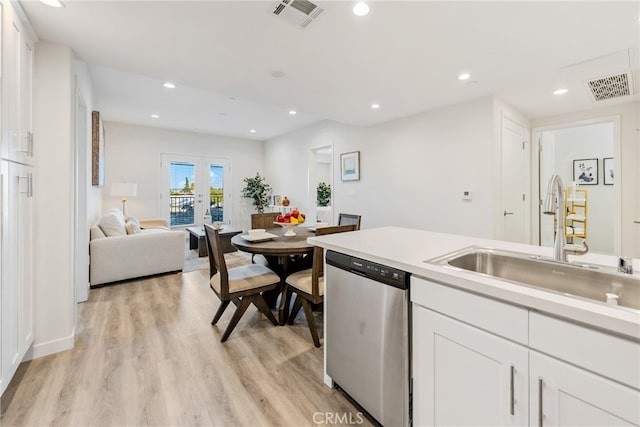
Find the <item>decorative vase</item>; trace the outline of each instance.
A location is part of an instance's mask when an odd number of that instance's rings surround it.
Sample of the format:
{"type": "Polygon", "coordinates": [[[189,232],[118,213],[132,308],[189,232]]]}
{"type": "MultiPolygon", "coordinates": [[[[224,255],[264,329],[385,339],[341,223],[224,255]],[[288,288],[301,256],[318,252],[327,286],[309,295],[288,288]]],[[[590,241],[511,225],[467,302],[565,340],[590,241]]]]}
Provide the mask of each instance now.
{"type": "Polygon", "coordinates": [[[290,202],[288,198],[285,196],[282,201],[282,205],[285,206],[289,206],[290,202]]]}

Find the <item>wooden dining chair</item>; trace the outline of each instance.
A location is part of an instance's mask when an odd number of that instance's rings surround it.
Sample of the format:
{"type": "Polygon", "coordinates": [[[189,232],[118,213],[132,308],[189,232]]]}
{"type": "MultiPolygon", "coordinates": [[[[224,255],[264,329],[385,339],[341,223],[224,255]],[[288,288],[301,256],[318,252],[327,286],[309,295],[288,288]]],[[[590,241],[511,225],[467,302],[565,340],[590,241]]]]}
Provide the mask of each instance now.
{"type": "MultiPolygon", "coordinates": [[[[323,274],[324,256],[324,252],[323,248],[315,246],[313,255],[312,267],[292,274],[287,277],[281,300],[286,300],[287,292],[295,292],[296,296],[293,307],[288,319],[288,323],[292,325],[301,307],[304,311],[305,315],[312,337],[315,346],[320,348],[320,343],[312,312],[312,305],[323,303],[324,291],[324,279],[323,274]]],[[[317,228],[316,233],[317,236],[325,235],[356,230],[356,224],[341,225],[317,228]]]]}
{"type": "Polygon", "coordinates": [[[361,226],[361,215],[349,214],[344,213],[340,213],[339,216],[338,221],[338,225],[343,225],[352,224],[356,225],[356,229],[354,230],[360,230],[361,226]]]}
{"type": "Polygon", "coordinates": [[[280,277],[269,268],[261,264],[253,264],[227,269],[218,229],[217,231],[211,226],[205,223],[205,237],[207,244],[210,269],[210,287],[219,298],[221,303],[213,318],[211,324],[215,326],[231,301],[239,300],[237,307],[220,341],[225,342],[250,304],[253,303],[274,325],[278,324],[261,293],[280,287],[280,277]]]}
{"type": "Polygon", "coordinates": [[[280,213],[278,212],[274,212],[270,213],[256,213],[251,215],[251,229],[266,229],[275,227],[274,223],[280,213]]]}
{"type": "MultiPolygon", "coordinates": [[[[273,212],[269,213],[256,213],[251,215],[251,229],[267,229],[277,227],[274,223],[280,213],[278,212],[273,212]]],[[[251,259],[252,263],[255,263],[255,254],[252,254],[251,259]]],[[[259,256],[259,262],[266,263],[262,256],[259,256]]]]}

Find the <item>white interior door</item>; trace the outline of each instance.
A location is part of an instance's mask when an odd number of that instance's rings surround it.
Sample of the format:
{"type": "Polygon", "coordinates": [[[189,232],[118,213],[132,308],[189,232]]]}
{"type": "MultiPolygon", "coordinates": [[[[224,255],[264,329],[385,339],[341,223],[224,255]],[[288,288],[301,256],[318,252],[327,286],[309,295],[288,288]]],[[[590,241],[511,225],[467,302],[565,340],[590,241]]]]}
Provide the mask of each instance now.
{"type": "Polygon", "coordinates": [[[231,220],[231,168],[229,159],[183,155],[161,154],[161,175],[162,179],[161,188],[161,211],[164,217],[168,219],[171,227],[202,225],[205,211],[209,210],[211,217],[211,221],[222,221],[229,224],[231,220]]]}
{"type": "Polygon", "coordinates": [[[528,162],[528,140],[525,127],[502,115],[501,144],[501,204],[502,226],[502,239],[513,242],[528,243],[528,221],[526,217],[528,212],[526,208],[528,196],[527,184],[528,162]]]}

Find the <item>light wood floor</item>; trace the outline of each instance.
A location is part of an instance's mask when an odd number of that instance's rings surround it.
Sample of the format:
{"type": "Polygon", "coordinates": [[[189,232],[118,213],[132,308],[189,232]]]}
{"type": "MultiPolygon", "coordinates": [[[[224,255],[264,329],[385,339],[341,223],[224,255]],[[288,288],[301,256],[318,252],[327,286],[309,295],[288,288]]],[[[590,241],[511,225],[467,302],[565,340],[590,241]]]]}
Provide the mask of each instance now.
{"type": "Polygon", "coordinates": [[[208,286],[208,269],[186,273],[165,275],[106,287],[90,291],[89,301],[78,305],[79,322],[74,349],[22,364],[1,400],[1,426],[29,426],[152,425],[303,426],[324,422],[323,413],[352,414],[351,419],[359,420],[356,409],[337,391],[327,388],[322,382],[323,352],[314,347],[303,317],[299,317],[293,326],[275,327],[251,306],[225,344],[220,343],[220,337],[233,311],[231,306],[215,328],[209,324],[219,302],[208,286]]]}

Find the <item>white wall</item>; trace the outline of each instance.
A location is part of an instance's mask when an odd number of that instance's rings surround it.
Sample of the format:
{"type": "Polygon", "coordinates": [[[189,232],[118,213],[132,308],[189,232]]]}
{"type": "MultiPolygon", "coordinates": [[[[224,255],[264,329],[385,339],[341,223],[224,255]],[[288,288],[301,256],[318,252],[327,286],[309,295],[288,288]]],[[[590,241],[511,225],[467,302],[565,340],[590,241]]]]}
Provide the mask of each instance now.
{"type": "Polygon", "coordinates": [[[250,228],[250,213],[254,212],[251,201],[240,197],[240,192],[244,185],[243,178],[255,176],[256,172],[263,173],[264,143],[254,141],[196,133],[174,131],[114,122],[105,122],[105,187],[102,200],[103,209],[122,206],[119,198],[110,196],[109,188],[112,182],[136,182],[138,186],[138,195],[127,199],[127,213],[142,218],[160,217],[160,161],[161,153],[221,157],[231,159],[232,171],[233,211],[232,224],[245,229],[250,228]]]}
{"type": "Polygon", "coordinates": [[[484,237],[494,237],[493,187],[495,159],[493,123],[494,106],[492,96],[367,128],[354,127],[328,121],[267,141],[265,150],[265,175],[276,193],[288,196],[303,212],[307,210],[306,162],[299,160],[300,154],[311,149],[333,144],[334,178],[334,222],[339,212],[363,214],[362,227],[367,228],[388,225],[394,225],[484,237]],[[361,181],[344,182],[340,180],[340,153],[360,150],[361,181]],[[461,195],[464,190],[473,190],[474,198],[472,202],[464,202],[461,195]]]}
{"type": "MultiPolygon", "coordinates": [[[[591,252],[609,254],[614,253],[614,218],[615,196],[614,186],[604,185],[603,178],[603,158],[614,156],[614,128],[613,123],[602,123],[598,124],[545,132],[542,139],[548,142],[542,146],[546,158],[553,158],[553,164],[541,162],[541,184],[545,192],[545,186],[552,174],[559,174],[566,187],[573,181],[573,160],[579,159],[598,158],[598,185],[581,185],[579,189],[588,191],[588,208],[587,241],[591,252]]],[[[545,215],[541,217],[541,241],[543,246],[553,246],[553,216],[545,215]]]]}
{"type": "Polygon", "coordinates": [[[87,169],[88,173],[86,177],[88,185],[86,197],[87,215],[87,223],[92,224],[98,219],[102,208],[102,199],[103,189],[100,187],[95,187],[91,185],[91,169],[92,159],[91,155],[92,145],[91,133],[92,125],[91,113],[95,104],[93,90],[93,85],[87,64],[79,59],[75,59],[74,64],[74,70],[76,78],[76,86],[81,93],[87,106],[88,111],[87,124],[88,135],[87,139],[88,145],[86,152],[87,169]]]}
{"type": "Polygon", "coordinates": [[[633,220],[640,220],[640,175],[639,171],[640,151],[640,103],[634,102],[604,108],[533,120],[531,124],[533,128],[542,128],[556,126],[569,123],[573,124],[588,120],[602,120],[612,118],[619,118],[620,126],[620,154],[615,167],[619,171],[616,179],[616,191],[621,192],[621,230],[614,230],[614,234],[620,239],[621,253],[615,254],[625,256],[640,257],[640,225],[634,224],[633,220]]]}
{"type": "Polygon", "coordinates": [[[75,307],[72,266],[73,246],[72,238],[73,216],[72,164],[74,87],[73,82],[73,53],[68,47],[46,42],[40,42],[35,45],[33,112],[33,121],[35,140],[34,208],[35,266],[35,340],[33,350],[33,358],[73,347],[75,307]]]}

